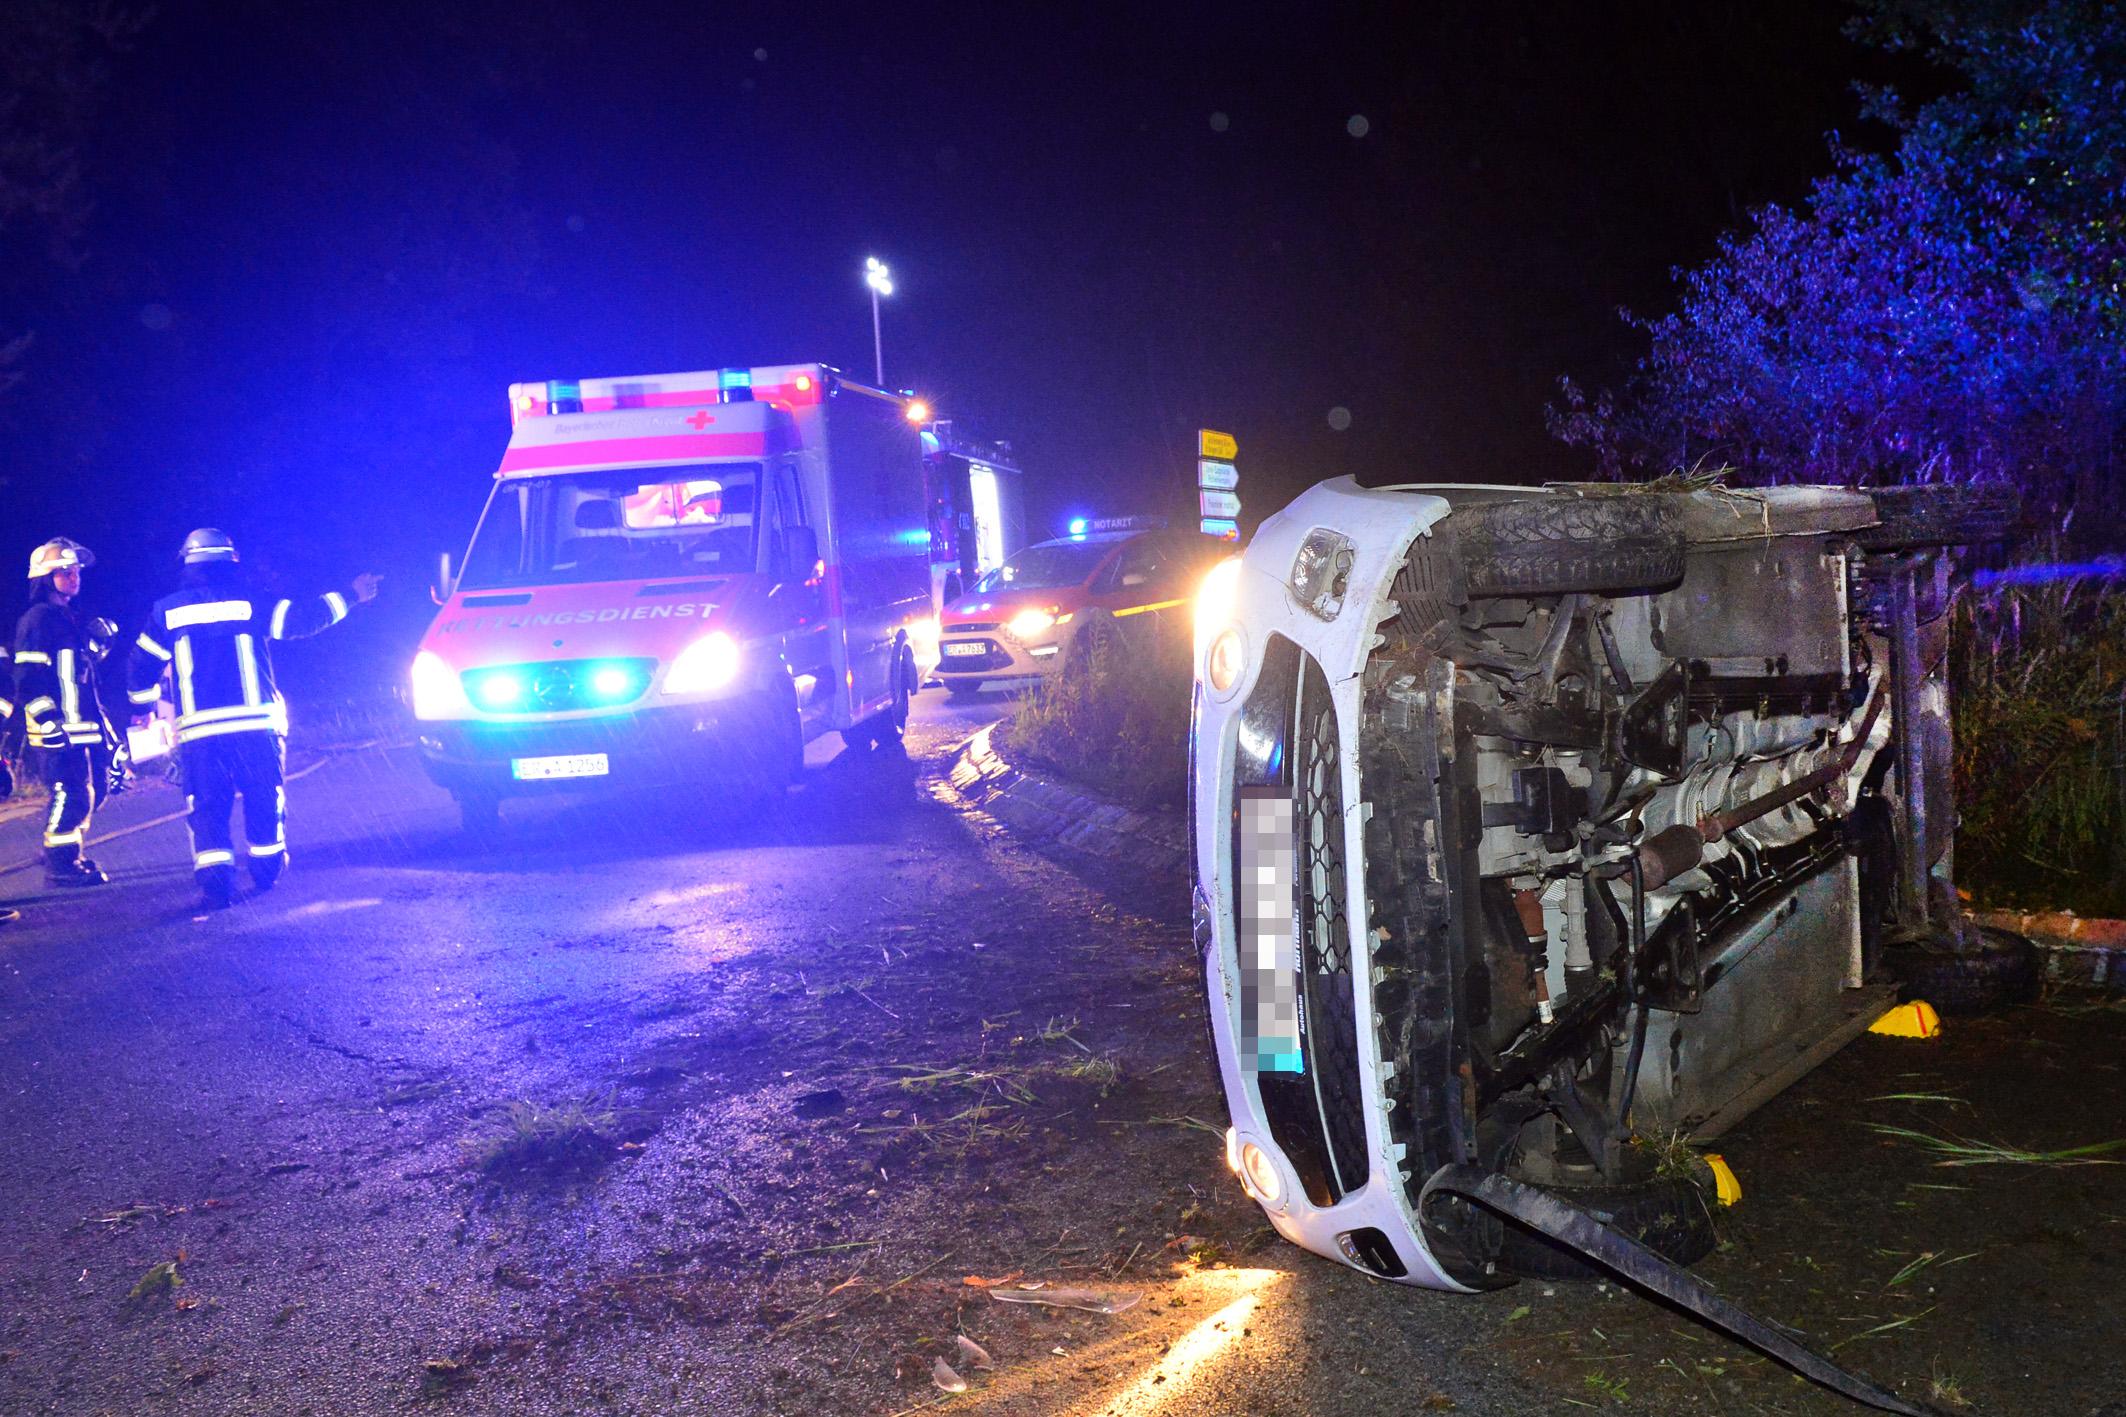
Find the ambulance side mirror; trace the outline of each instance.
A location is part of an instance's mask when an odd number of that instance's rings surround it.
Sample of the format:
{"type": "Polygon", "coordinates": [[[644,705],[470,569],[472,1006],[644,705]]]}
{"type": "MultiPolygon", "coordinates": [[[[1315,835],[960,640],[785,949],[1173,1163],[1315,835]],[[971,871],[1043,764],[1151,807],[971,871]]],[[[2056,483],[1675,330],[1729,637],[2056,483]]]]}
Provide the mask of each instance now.
{"type": "Polygon", "coordinates": [[[805,581],[811,579],[820,560],[819,544],[816,530],[808,526],[794,526],[783,529],[781,563],[777,568],[778,578],[789,581],[805,581]]]}
{"type": "Polygon", "coordinates": [[[456,587],[456,580],[453,574],[452,557],[448,551],[439,553],[438,564],[438,578],[431,590],[431,599],[438,605],[444,604],[454,594],[456,587]]]}

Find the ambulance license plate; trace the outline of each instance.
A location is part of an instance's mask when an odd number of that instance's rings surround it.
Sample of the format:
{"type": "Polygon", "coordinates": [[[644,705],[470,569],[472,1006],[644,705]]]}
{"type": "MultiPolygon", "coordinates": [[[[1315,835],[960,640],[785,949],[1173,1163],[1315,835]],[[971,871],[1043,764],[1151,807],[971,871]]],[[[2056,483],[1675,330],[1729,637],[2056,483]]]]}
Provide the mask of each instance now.
{"type": "Polygon", "coordinates": [[[543,780],[602,776],[610,774],[608,756],[603,753],[564,755],[512,759],[512,776],[518,780],[543,780]]]}
{"type": "Polygon", "coordinates": [[[943,655],[947,657],[979,657],[987,653],[987,646],[979,642],[947,642],[942,647],[943,655]]]}

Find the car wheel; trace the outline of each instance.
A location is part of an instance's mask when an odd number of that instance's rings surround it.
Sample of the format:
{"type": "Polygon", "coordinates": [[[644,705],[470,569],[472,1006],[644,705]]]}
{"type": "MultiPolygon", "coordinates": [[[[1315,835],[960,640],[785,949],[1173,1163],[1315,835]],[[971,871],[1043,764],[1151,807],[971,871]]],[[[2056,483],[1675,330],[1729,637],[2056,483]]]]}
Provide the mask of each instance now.
{"type": "Polygon", "coordinates": [[[1470,599],[1552,595],[1579,592],[1611,592],[1672,584],[1683,577],[1685,545],[1677,499],[1657,494],[1621,493],[1504,501],[1463,508],[1450,515],[1464,588],[1470,599]]]}
{"type": "Polygon", "coordinates": [[[889,707],[854,726],[844,738],[853,746],[860,744],[877,749],[905,751],[904,734],[917,675],[912,651],[904,644],[897,650],[893,699],[889,707]]]}
{"type": "MultiPolygon", "coordinates": [[[[1710,1253],[1718,1242],[1708,1187],[1686,1177],[1653,1176],[1640,1181],[1614,1185],[1567,1186],[1546,1184],[1537,1188],[1589,1213],[1601,1222],[1679,1265],[1688,1265],[1710,1253]]],[[[1503,1235],[1497,1264],[1500,1271],[1522,1279],[1605,1280],[1613,1277],[1608,1270],[1549,1238],[1510,1219],[1503,1221],[1503,1235]]]]}
{"type": "Polygon", "coordinates": [[[1980,487],[1933,485],[1865,489],[1876,509],[1879,525],[1855,532],[1855,539],[1864,551],[1883,552],[1975,544],[2010,539],[2020,527],[2020,501],[2013,489],[1995,486],[1980,487]]]}
{"type": "Polygon", "coordinates": [[[1883,950],[1883,964],[1902,986],[1907,997],[1927,1002],[1943,1015],[1978,1015],[2030,1000],[2036,993],[2039,976],[2036,948],[2031,941],[2012,932],[1991,927],[1979,927],[1976,948],[1965,952],[1922,943],[1890,945],[1883,950]]]}

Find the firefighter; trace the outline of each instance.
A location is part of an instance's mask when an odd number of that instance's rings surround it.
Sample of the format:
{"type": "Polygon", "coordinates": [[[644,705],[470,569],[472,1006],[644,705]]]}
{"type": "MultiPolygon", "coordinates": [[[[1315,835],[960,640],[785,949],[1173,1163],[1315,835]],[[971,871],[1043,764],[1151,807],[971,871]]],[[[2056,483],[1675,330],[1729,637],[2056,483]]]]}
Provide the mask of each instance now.
{"type": "MultiPolygon", "coordinates": [[[[247,871],[258,891],[271,889],[287,864],[283,775],[286,708],[274,682],[270,643],[319,633],[347,616],[351,597],[335,590],[313,598],[256,599],[239,568],[237,549],[227,534],[209,527],[193,531],[182,544],[182,587],[156,603],[131,652],[129,700],[138,713],[153,708],[167,674],[176,703],[175,731],[188,801],[195,877],[208,907],[224,908],[234,900],[237,880],[229,817],[236,797],[242,795],[247,871]]],[[[378,577],[364,573],[353,580],[352,600],[365,603],[375,597],[378,577]]]]}
{"type": "Polygon", "coordinates": [[[52,796],[43,834],[47,883],[63,887],[89,887],[107,884],[106,874],[82,852],[94,808],[109,794],[119,740],[103,711],[97,686],[97,663],[109,647],[108,622],[83,618],[76,605],[85,568],[95,563],[92,552],[62,536],[37,547],[30,559],[31,604],[16,625],[13,647],[13,704],[7,736],[10,748],[19,733],[52,796]]]}

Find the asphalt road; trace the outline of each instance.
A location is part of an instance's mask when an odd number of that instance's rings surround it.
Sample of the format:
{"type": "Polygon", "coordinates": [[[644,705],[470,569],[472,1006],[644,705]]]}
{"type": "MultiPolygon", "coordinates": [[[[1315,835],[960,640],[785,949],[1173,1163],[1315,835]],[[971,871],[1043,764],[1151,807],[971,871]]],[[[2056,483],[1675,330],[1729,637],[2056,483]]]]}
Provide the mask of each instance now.
{"type": "MultiPolygon", "coordinates": [[[[0,1412],[398,1413],[415,1404],[453,1412],[907,1412],[932,1404],[1013,1413],[1693,1412],[1835,1413],[1849,1409],[1642,1301],[1607,1290],[1530,1286],[1472,1299],[1400,1290],[1279,1244],[1223,1168],[1181,893],[1161,883],[1087,879],[1031,855],[943,800],[936,785],[952,746],[1006,705],[924,694],[905,757],[814,745],[804,786],[768,818],[734,819],[698,796],[515,805],[500,840],[472,844],[405,750],[373,748],[324,759],[289,787],[293,867],[279,889],[222,914],[196,914],[179,823],[151,825],[93,848],[115,885],[52,899],[30,871],[0,875],[25,917],[0,937],[0,1412]],[[1000,1304],[971,1280],[1017,1276],[1098,1291],[1117,1313],[1000,1304]],[[934,1383],[940,1357],[963,1369],[972,1392],[949,1400],[934,1383]],[[959,1333],[994,1356],[988,1372],[958,1356],[959,1333]]],[[[2114,1352],[2027,1407],[1999,1401],[2015,1377],[1952,1353],[1950,1374],[2001,1411],[2093,1411],[2119,1375],[2114,1352]]],[[[1928,1348],[1917,1319],[1869,1342],[1869,1367],[1926,1391],[1928,1348]]],[[[1748,1291],[1750,1258],[1809,1243],[1808,1216],[1789,1211],[1769,1238],[1740,1230],[1733,1276],[1748,1291]]],[[[123,797],[98,821],[99,834],[148,823],[182,805],[167,789],[123,797]]],[[[2118,1232],[2097,1219],[2087,1281],[2095,1304],[2116,1268],[2118,1232]]],[[[1729,1139],[1730,1156],[1801,1155],[1775,1128],[1729,1139]]],[[[33,821],[0,821],[0,868],[31,856],[33,821]]],[[[2021,1365],[2046,1347],[2024,1327],[1998,1337],[2021,1365]]],[[[1880,1087],[1880,1064],[1863,1060],[1846,1090],[1880,1087]]]]}

